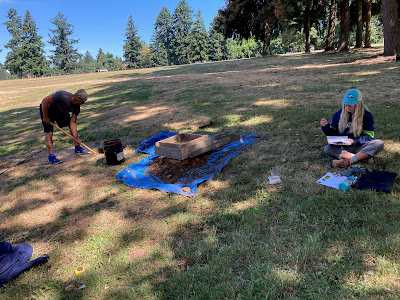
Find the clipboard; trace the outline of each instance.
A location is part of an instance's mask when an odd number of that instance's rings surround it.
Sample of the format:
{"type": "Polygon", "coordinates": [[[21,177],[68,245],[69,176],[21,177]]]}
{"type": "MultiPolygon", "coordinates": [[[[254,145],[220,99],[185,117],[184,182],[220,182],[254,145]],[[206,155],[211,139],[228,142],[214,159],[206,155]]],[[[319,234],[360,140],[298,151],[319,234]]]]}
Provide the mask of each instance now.
{"type": "Polygon", "coordinates": [[[339,189],[339,185],[340,183],[345,181],[347,178],[346,176],[339,176],[341,177],[336,176],[329,172],[316,181],[319,184],[337,189],[339,189]]]}
{"type": "Polygon", "coordinates": [[[348,139],[348,136],[327,136],[328,144],[337,145],[351,145],[351,143],[345,140],[348,139]]]}

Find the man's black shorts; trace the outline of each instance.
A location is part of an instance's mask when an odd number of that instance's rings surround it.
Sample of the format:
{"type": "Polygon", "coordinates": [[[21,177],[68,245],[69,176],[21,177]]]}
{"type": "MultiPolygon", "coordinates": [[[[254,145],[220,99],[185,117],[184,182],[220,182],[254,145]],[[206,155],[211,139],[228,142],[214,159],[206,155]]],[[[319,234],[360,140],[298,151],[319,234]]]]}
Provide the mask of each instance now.
{"type": "MultiPolygon", "coordinates": [[[[70,114],[59,111],[58,107],[54,104],[49,104],[48,114],[51,122],[57,122],[58,126],[63,127],[68,126],[70,123],[70,114]]],[[[40,114],[44,130],[44,132],[53,132],[53,126],[49,124],[43,122],[43,117],[42,104],[40,104],[40,114]]]]}

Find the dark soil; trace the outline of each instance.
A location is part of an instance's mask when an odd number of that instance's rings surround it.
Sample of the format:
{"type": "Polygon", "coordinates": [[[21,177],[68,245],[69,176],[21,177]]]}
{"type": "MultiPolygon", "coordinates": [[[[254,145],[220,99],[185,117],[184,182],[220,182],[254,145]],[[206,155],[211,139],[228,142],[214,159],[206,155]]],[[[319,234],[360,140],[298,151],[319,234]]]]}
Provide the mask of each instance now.
{"type": "MultiPolygon", "coordinates": [[[[182,161],[161,156],[157,157],[154,161],[151,162],[149,172],[164,181],[166,183],[172,184],[176,183],[179,179],[187,177],[187,172],[191,170],[199,168],[204,166],[208,163],[209,155],[213,152],[219,151],[222,147],[210,151],[202,154],[194,158],[189,158],[182,161]]],[[[240,135],[230,135],[230,142],[236,141],[240,139],[240,135]]],[[[199,174],[197,178],[195,174],[192,179],[197,179],[201,177],[199,174]]]]}

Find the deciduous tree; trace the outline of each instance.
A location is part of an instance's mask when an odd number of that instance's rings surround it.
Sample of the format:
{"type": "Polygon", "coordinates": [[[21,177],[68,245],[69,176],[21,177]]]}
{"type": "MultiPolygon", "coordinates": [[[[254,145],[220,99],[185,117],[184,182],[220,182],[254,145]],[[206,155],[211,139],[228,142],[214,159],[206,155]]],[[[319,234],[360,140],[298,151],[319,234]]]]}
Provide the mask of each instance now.
{"type": "Polygon", "coordinates": [[[142,43],[142,47],[140,51],[141,61],[141,65],[139,65],[143,68],[147,68],[151,67],[152,63],[152,56],[151,51],[149,46],[147,46],[143,41],[142,43]]]}
{"type": "Polygon", "coordinates": [[[253,36],[258,40],[263,41],[263,54],[270,54],[270,43],[271,39],[279,34],[282,28],[282,24],[285,20],[285,15],[287,7],[287,4],[280,0],[273,0],[269,1],[265,0],[230,0],[225,8],[219,11],[219,23],[223,28],[226,37],[241,38],[247,39],[253,36]]]}
{"type": "MultiPolygon", "coordinates": [[[[287,0],[286,19],[288,20],[287,25],[283,24],[286,27],[290,27],[292,31],[294,27],[298,33],[304,32],[305,38],[305,52],[310,52],[312,29],[314,25],[319,26],[325,21],[326,17],[326,12],[328,4],[327,0],[287,0]]],[[[282,29],[287,31],[287,28],[282,29]]]]}
{"type": "Polygon", "coordinates": [[[91,73],[96,72],[97,68],[97,63],[96,61],[90,53],[91,52],[87,51],[86,52],[83,56],[79,61],[78,65],[75,71],[77,72],[75,73],[91,73]]]}

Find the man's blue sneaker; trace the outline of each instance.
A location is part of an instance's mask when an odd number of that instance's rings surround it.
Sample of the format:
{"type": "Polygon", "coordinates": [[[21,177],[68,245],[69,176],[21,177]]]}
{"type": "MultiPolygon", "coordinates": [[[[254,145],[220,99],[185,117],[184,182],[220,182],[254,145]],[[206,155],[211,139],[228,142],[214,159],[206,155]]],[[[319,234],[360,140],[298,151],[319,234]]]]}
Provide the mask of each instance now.
{"type": "Polygon", "coordinates": [[[80,146],[76,146],[75,149],[75,154],[86,154],[90,153],[90,151],[84,148],[79,145],[80,146]]]}
{"type": "Polygon", "coordinates": [[[54,165],[57,164],[61,163],[61,160],[57,159],[57,158],[54,154],[50,154],[48,158],[49,162],[54,165]]]}

